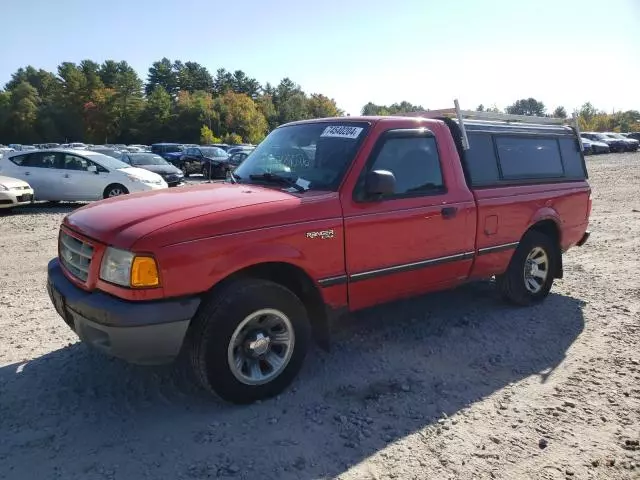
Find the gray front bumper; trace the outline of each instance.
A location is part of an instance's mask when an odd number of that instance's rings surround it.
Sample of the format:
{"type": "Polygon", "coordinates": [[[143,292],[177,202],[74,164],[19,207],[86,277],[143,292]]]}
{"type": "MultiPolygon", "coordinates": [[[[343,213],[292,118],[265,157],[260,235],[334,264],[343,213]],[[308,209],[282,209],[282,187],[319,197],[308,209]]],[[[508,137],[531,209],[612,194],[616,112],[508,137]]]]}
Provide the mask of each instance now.
{"type": "Polygon", "coordinates": [[[169,363],[179,354],[188,327],[200,304],[200,297],[189,297],[164,301],[134,302],[126,301],[98,291],[88,292],[77,287],[64,276],[57,259],[49,261],[47,290],[57,312],[82,340],[99,350],[132,363],[151,364],[169,363]]]}

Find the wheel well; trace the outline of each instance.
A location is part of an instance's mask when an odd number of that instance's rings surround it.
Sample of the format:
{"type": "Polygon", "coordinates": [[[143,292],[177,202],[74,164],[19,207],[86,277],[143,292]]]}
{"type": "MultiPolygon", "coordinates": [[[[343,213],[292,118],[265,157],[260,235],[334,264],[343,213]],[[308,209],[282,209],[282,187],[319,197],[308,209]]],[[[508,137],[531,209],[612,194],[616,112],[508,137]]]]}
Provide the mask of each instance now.
{"type": "Polygon", "coordinates": [[[307,310],[315,338],[322,347],[328,348],[329,336],[329,321],[322,295],[312,279],[304,270],[294,265],[282,262],[270,262],[255,265],[245,268],[234,273],[214,288],[214,290],[225,284],[239,279],[248,277],[269,280],[284,286],[293,292],[302,302],[307,310]]]}
{"type": "Polygon", "coordinates": [[[115,183],[110,184],[104,189],[103,193],[103,197],[105,198],[107,197],[107,193],[112,187],[117,186],[121,187],[124,191],[128,193],[128,189],[123,185],[119,183],[115,182],[115,183]]]}
{"type": "Polygon", "coordinates": [[[529,231],[534,230],[544,234],[553,240],[557,247],[558,259],[559,259],[555,274],[555,278],[563,278],[563,263],[562,259],[561,236],[560,229],[554,220],[542,220],[530,227],[529,231]]]}

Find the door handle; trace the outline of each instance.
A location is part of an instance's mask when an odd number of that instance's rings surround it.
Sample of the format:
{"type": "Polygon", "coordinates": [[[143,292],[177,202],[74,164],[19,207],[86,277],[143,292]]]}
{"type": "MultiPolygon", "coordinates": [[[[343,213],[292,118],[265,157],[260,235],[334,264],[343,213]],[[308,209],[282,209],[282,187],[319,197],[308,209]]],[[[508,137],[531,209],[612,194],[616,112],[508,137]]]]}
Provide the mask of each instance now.
{"type": "Polygon", "coordinates": [[[69,174],[65,174],[64,177],[65,178],[70,178],[70,175],[69,174]]]}
{"type": "Polygon", "coordinates": [[[30,172],[25,172],[25,176],[29,176],[30,174],[30,172]]]}
{"type": "Polygon", "coordinates": [[[443,207],[441,210],[441,214],[444,219],[450,219],[455,217],[457,213],[457,207],[443,207]]]}

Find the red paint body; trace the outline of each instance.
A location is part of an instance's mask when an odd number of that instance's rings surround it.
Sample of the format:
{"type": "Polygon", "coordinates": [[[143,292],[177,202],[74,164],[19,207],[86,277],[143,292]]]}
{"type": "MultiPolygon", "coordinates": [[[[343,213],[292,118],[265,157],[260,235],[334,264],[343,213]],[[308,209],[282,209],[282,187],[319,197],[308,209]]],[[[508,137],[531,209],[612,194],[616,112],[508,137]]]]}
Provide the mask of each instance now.
{"type": "Polygon", "coordinates": [[[354,310],[391,300],[451,287],[472,279],[486,278],[506,271],[513,249],[478,256],[480,249],[519,241],[527,230],[538,221],[551,220],[558,226],[563,251],[575,245],[586,232],[590,207],[590,188],[586,181],[477,189],[472,191],[467,186],[460,160],[448,127],[440,120],[397,118],[365,118],[372,126],[338,192],[286,193],[280,189],[249,185],[215,184],[129,195],[95,203],[75,211],[65,219],[63,229],[93,244],[96,251],[87,283],[81,283],[66,271],[68,279],[85,290],[99,289],[121,298],[137,301],[178,297],[203,293],[237,271],[265,262],[282,262],[301,268],[317,285],[326,304],[334,308],[345,307],[354,310]],[[421,127],[429,128],[436,137],[447,192],[439,195],[363,203],[353,201],[355,183],[380,135],[390,129],[421,127]],[[133,290],[106,283],[98,279],[101,256],[107,245],[154,255],[160,268],[161,288],[133,290]],[[463,259],[352,282],[351,275],[432,259],[462,254],[463,259]],[[334,230],[333,239],[307,238],[306,232],[334,230]],[[320,280],[343,276],[350,280],[322,288],[320,280]],[[458,208],[456,218],[444,219],[440,210],[445,206],[458,208]]]}

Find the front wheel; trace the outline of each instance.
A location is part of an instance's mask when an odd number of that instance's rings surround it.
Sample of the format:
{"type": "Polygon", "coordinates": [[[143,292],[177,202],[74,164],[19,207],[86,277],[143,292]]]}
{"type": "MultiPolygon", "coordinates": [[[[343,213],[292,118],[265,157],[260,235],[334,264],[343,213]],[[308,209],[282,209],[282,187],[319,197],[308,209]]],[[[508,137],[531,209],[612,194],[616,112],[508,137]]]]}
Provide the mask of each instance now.
{"type": "Polygon", "coordinates": [[[225,400],[235,403],[244,404],[271,397],[280,393],[292,382],[302,366],[308,347],[310,335],[310,325],[305,307],[295,294],[283,286],[269,281],[255,279],[236,282],[204,301],[193,321],[186,345],[192,369],[199,383],[225,400]]]}
{"type": "Polygon", "coordinates": [[[124,195],[129,193],[127,189],[123,185],[117,184],[113,184],[108,186],[105,190],[103,195],[105,199],[107,198],[119,196],[124,195]]]}
{"type": "Polygon", "coordinates": [[[548,296],[552,286],[560,255],[559,247],[549,236],[537,231],[529,231],[521,240],[513,256],[505,273],[496,277],[497,286],[504,299],[518,305],[528,305],[539,302],[548,296]]]}

